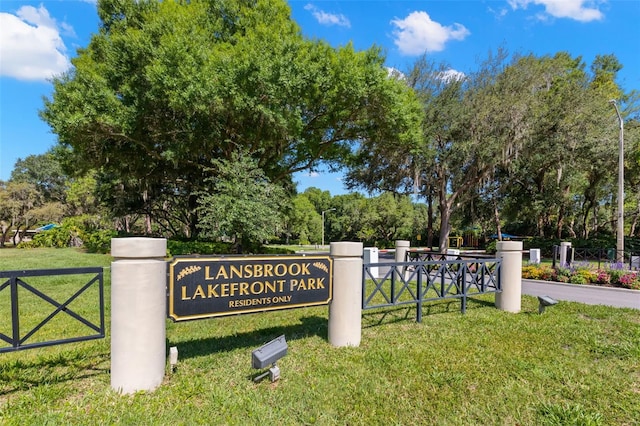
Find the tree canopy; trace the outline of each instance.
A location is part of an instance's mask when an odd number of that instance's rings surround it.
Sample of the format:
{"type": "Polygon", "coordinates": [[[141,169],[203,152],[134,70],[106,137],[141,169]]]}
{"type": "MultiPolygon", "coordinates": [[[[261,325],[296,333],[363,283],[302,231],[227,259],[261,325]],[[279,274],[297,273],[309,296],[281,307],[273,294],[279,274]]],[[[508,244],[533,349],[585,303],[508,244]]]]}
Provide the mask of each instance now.
{"type": "Polygon", "coordinates": [[[205,189],[213,160],[231,160],[237,152],[247,153],[274,183],[290,187],[293,172],[314,168],[321,162],[336,166],[357,141],[375,138],[389,140],[410,136],[417,117],[410,114],[412,93],[407,86],[387,77],[382,53],[376,46],[359,53],[350,44],[336,49],[322,41],[303,38],[284,0],[195,0],[191,1],[123,0],[102,0],[97,3],[101,26],[86,48],[79,49],[70,72],[53,80],[54,91],[40,114],[70,153],[73,172],[83,173],[90,169],[98,170],[105,198],[115,199],[125,192],[129,200],[120,210],[140,212],[161,219],[169,201],[193,233],[197,232],[196,193],[205,189]]]}

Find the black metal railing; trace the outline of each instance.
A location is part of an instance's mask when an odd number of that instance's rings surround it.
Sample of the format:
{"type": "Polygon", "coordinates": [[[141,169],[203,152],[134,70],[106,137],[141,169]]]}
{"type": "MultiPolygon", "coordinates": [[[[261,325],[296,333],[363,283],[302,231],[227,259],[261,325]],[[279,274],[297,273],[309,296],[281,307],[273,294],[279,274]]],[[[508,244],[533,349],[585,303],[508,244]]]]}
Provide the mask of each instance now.
{"type": "Polygon", "coordinates": [[[436,253],[421,253],[424,257],[438,260],[421,260],[406,262],[370,263],[363,265],[363,290],[362,309],[366,310],[412,304],[416,305],[416,322],[422,322],[422,304],[431,301],[449,299],[459,299],[461,303],[461,312],[465,314],[468,297],[501,291],[500,273],[501,261],[496,258],[455,259],[459,256],[436,253]],[[454,260],[446,260],[446,256],[453,256],[454,260]]]}
{"type": "MultiPolygon", "coordinates": [[[[604,264],[609,263],[613,264],[617,263],[618,253],[616,248],[579,248],[567,247],[566,260],[564,265],[560,265],[560,246],[554,244],[553,249],[552,265],[554,269],[559,266],[565,267],[570,266],[576,262],[597,262],[598,269],[602,268],[604,264]]],[[[629,269],[634,270],[640,269],[640,253],[633,251],[625,251],[622,256],[624,260],[621,264],[628,265],[629,269]]]]}
{"type": "Polygon", "coordinates": [[[88,268],[75,268],[44,270],[0,271],[0,296],[3,291],[9,291],[9,303],[11,307],[11,336],[3,333],[4,329],[0,329],[0,340],[12,345],[7,347],[0,347],[0,353],[47,346],[104,338],[105,334],[104,311],[104,294],[103,271],[102,267],[92,267],[88,268]],[[62,303],[27,282],[26,278],[77,275],[90,274],[92,277],[62,303]],[[94,332],[94,334],[67,337],[60,339],[41,341],[29,343],[30,339],[48,323],[58,316],[62,312],[94,332]],[[20,324],[21,315],[19,289],[26,291],[55,309],[24,334],[20,324]],[[99,308],[99,318],[97,324],[70,308],[70,304],[94,285],[98,286],[97,296],[99,308]]]}

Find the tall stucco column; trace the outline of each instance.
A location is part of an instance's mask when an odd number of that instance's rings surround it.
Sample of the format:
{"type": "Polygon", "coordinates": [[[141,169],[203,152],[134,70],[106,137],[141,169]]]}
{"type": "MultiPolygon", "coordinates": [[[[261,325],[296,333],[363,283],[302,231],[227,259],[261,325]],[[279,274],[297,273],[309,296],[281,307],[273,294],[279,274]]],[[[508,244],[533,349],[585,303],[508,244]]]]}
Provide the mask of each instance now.
{"type": "Polygon", "coordinates": [[[113,238],[111,244],[111,254],[114,258],[111,267],[111,387],[116,391],[127,394],[139,391],[153,391],[163,382],[166,360],[166,278],[167,268],[164,259],[166,255],[166,239],[146,238],[113,238]]]}
{"type": "Polygon", "coordinates": [[[520,312],[521,308],[522,267],[522,242],[518,241],[499,241],[497,244],[497,257],[502,260],[500,277],[501,281],[502,291],[496,294],[496,307],[501,310],[516,313],[520,312]]]}
{"type": "Polygon", "coordinates": [[[362,279],[363,257],[363,244],[359,242],[331,242],[330,247],[330,255],[333,260],[333,298],[329,305],[328,338],[330,344],[336,347],[353,346],[358,347],[361,341],[362,305],[362,279]]]}
{"type": "Polygon", "coordinates": [[[410,247],[410,241],[404,240],[396,240],[395,243],[395,262],[406,262],[406,254],[410,247]]]}
{"type": "MultiPolygon", "coordinates": [[[[410,248],[410,241],[404,240],[395,240],[395,262],[407,262],[406,255],[410,248]]],[[[406,266],[402,267],[397,266],[396,270],[399,277],[403,277],[405,280],[409,280],[409,273],[406,266]]]]}
{"type": "Polygon", "coordinates": [[[571,242],[561,242],[560,245],[560,251],[559,255],[560,267],[566,267],[569,262],[568,261],[568,252],[571,247],[571,242]]]}

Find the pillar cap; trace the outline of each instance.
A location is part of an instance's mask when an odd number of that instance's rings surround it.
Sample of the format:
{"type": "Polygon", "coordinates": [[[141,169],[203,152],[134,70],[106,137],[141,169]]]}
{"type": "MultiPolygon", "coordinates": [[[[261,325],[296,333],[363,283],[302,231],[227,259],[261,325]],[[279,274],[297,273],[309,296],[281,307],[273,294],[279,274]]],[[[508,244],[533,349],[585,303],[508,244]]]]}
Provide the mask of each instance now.
{"type": "Polygon", "coordinates": [[[498,252],[503,251],[522,251],[523,247],[523,245],[522,241],[498,241],[496,245],[497,250],[498,252]]]}
{"type": "Polygon", "coordinates": [[[330,242],[330,254],[333,256],[356,257],[363,256],[363,242],[330,242]]]}
{"type": "Polygon", "coordinates": [[[113,238],[111,241],[111,256],[117,258],[164,258],[166,255],[167,242],[165,238],[131,237],[126,238],[113,238]]]}
{"type": "Polygon", "coordinates": [[[398,247],[410,247],[410,241],[406,240],[396,240],[395,242],[395,246],[398,247]]]}

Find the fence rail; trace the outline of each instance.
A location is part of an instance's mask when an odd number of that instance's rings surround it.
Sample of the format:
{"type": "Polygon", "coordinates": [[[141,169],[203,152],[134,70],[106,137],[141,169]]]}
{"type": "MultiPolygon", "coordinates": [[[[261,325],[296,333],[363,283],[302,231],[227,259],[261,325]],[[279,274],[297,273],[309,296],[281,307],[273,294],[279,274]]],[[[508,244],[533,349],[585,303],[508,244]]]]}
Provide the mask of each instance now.
{"type": "MultiPolygon", "coordinates": [[[[558,266],[571,266],[573,262],[577,261],[592,262],[597,262],[599,270],[603,263],[617,263],[617,248],[579,248],[567,247],[566,265],[560,265],[560,246],[554,244],[553,249],[552,265],[555,269],[558,266]]],[[[628,264],[629,269],[634,270],[640,269],[640,252],[632,251],[624,251],[623,256],[624,260],[623,264],[628,264]]]]}
{"type": "Polygon", "coordinates": [[[366,310],[411,304],[415,304],[417,309],[416,322],[422,322],[422,304],[429,301],[449,299],[459,299],[461,303],[461,312],[465,313],[468,297],[501,291],[500,273],[501,261],[495,258],[476,258],[467,260],[459,259],[453,254],[453,260],[446,260],[446,254],[434,253],[419,253],[423,257],[438,260],[419,260],[408,262],[367,263],[363,265],[363,292],[362,309],[366,310]]]}
{"type": "Polygon", "coordinates": [[[0,271],[0,296],[3,291],[9,291],[9,301],[11,308],[11,336],[3,333],[4,329],[0,329],[0,340],[12,345],[7,347],[0,347],[0,353],[61,344],[104,338],[105,334],[104,311],[104,292],[103,271],[102,267],[90,267],[86,268],[74,268],[43,270],[0,271]],[[83,275],[88,274],[93,276],[62,303],[56,300],[39,289],[34,285],[29,284],[26,280],[36,277],[43,277],[77,275],[83,275]],[[94,334],[78,336],[52,340],[28,343],[31,338],[48,323],[59,315],[61,311],[94,332],[94,334]],[[35,296],[53,307],[55,309],[24,334],[20,327],[20,311],[19,288],[35,296]],[[98,288],[99,319],[97,324],[70,308],[69,305],[90,288],[96,284],[98,288]]]}

